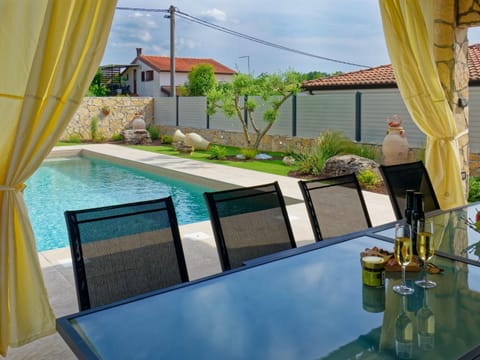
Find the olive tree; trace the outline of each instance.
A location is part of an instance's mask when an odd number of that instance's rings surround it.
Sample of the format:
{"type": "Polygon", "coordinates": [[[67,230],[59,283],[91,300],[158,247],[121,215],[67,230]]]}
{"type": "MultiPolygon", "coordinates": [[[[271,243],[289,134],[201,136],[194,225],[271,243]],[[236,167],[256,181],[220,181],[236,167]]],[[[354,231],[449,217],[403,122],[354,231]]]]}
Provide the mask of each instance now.
{"type": "Polygon", "coordinates": [[[300,91],[300,81],[298,73],[292,71],[288,71],[284,73],[272,74],[263,74],[255,78],[248,74],[236,74],[231,83],[219,83],[211,90],[207,94],[207,111],[209,115],[214,115],[219,108],[229,118],[236,117],[242,126],[243,132],[247,147],[257,150],[262,139],[268,132],[278,118],[278,112],[283,103],[290,97],[300,91]],[[259,105],[263,105],[266,110],[263,113],[262,123],[255,118],[255,111],[259,105]],[[252,132],[248,131],[250,126],[252,132]]]}

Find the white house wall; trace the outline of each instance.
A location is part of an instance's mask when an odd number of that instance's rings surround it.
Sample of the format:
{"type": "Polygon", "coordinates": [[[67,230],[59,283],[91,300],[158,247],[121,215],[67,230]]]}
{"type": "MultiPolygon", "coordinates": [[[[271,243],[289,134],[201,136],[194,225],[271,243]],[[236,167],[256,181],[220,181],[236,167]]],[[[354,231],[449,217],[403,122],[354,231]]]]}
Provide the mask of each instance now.
{"type": "MultiPolygon", "coordinates": [[[[137,86],[136,91],[139,96],[147,96],[156,98],[161,97],[168,97],[169,95],[161,91],[161,86],[170,86],[170,72],[158,72],[156,71],[148,65],[142,62],[136,62],[135,64],[140,65],[136,68],[137,74],[137,86]],[[154,77],[153,81],[141,81],[141,74],[145,71],[154,71],[154,77]]],[[[175,82],[176,86],[185,85],[188,81],[188,73],[183,72],[175,73],[175,82]]],[[[133,79],[134,69],[132,68],[126,71],[124,75],[128,75],[128,80],[124,81],[129,86],[132,92],[134,89],[134,83],[133,79]]],[[[227,82],[231,80],[233,75],[217,74],[215,76],[218,82],[227,82]]]]}
{"type": "MultiPolygon", "coordinates": [[[[142,62],[136,62],[139,66],[137,69],[137,79],[136,83],[137,85],[137,94],[140,96],[150,96],[156,98],[162,96],[160,89],[158,75],[151,67],[146,64],[142,62]],[[146,71],[150,71],[150,70],[154,71],[154,77],[153,81],[142,81],[141,76],[142,72],[146,71]]],[[[133,79],[130,88],[133,92],[133,79]]],[[[133,78],[133,72],[131,72],[132,76],[133,78]]],[[[129,79],[130,82],[130,76],[129,79]]]]}

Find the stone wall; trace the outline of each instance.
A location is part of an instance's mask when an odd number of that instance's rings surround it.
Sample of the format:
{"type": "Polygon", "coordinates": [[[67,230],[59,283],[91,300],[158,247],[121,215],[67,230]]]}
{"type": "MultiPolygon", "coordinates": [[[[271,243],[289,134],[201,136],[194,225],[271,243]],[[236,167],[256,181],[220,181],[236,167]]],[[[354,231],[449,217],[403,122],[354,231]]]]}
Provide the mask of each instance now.
{"type": "MultiPolygon", "coordinates": [[[[160,125],[161,135],[173,135],[176,129],[180,129],[185,134],[192,132],[197,133],[212,143],[231,146],[239,147],[243,148],[247,147],[243,133],[223,130],[219,129],[203,129],[160,125]]],[[[308,138],[273,135],[268,135],[267,133],[261,141],[259,149],[265,151],[280,151],[285,152],[294,149],[298,150],[310,147],[316,140],[315,138],[308,138]]]]}
{"type": "MultiPolygon", "coordinates": [[[[161,135],[169,135],[173,136],[175,130],[179,129],[185,134],[190,132],[194,132],[200,135],[212,143],[217,144],[240,147],[246,147],[243,133],[220,130],[179,127],[160,125],[161,135]]],[[[307,138],[283,136],[276,136],[266,135],[261,143],[260,150],[265,151],[274,151],[287,152],[293,149],[297,151],[301,149],[307,149],[315,144],[316,138],[307,138]]],[[[469,160],[470,176],[480,176],[480,154],[470,153],[469,160]]],[[[409,156],[409,161],[417,161],[415,150],[410,149],[409,156]]],[[[381,152],[381,148],[378,150],[381,152]]]]}
{"type": "Polygon", "coordinates": [[[91,129],[92,119],[97,118],[97,140],[106,140],[111,139],[114,134],[119,134],[123,130],[131,127],[131,123],[137,114],[141,113],[147,125],[153,123],[153,117],[154,105],[153,98],[145,97],[131,97],[119,96],[117,97],[85,97],[61,138],[61,140],[67,141],[73,138],[79,138],[82,140],[93,140],[91,129]],[[104,113],[102,109],[110,111],[104,113]]]}

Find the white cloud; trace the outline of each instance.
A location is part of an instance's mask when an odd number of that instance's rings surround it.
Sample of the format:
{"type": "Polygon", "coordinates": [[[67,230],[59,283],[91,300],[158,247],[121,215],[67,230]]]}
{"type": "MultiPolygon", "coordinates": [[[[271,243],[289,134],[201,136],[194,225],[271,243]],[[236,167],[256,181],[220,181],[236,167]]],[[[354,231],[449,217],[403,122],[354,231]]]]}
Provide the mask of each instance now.
{"type": "Polygon", "coordinates": [[[147,42],[151,40],[152,38],[152,36],[150,32],[146,31],[140,31],[136,33],[136,37],[140,40],[144,42],[147,42]]]}
{"type": "Polygon", "coordinates": [[[214,20],[222,22],[226,22],[227,21],[227,17],[226,13],[216,8],[212,8],[214,9],[203,11],[201,13],[204,17],[213,19],[214,20]]]}

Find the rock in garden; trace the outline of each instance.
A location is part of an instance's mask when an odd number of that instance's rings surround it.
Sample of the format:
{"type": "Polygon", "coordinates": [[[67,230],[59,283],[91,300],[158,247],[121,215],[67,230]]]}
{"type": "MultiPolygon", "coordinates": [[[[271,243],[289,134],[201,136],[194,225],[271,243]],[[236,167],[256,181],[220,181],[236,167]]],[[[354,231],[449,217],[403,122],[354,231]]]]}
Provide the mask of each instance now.
{"type": "Polygon", "coordinates": [[[343,175],[357,172],[368,169],[371,169],[378,172],[378,165],[375,161],[355,155],[338,155],[329,159],[325,162],[324,167],[321,173],[321,176],[327,177],[343,175]]]}

